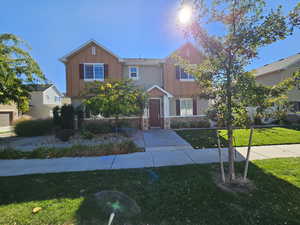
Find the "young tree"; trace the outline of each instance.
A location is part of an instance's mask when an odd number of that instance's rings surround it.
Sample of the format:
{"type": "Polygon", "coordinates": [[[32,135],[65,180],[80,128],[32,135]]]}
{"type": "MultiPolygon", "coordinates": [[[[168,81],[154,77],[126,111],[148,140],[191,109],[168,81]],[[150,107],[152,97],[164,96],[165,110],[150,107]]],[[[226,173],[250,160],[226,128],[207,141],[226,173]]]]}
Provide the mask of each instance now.
{"type": "Polygon", "coordinates": [[[114,117],[117,125],[120,116],[142,115],[143,114],[146,102],[146,94],[139,88],[133,84],[131,80],[121,80],[119,81],[98,82],[90,83],[87,89],[86,93],[82,94],[87,98],[84,102],[89,109],[93,115],[100,115],[104,117],[114,117]]]}
{"type": "MultiPolygon", "coordinates": [[[[199,65],[191,65],[187,61],[175,55],[179,65],[185,69],[186,71],[195,75],[202,92],[214,100],[214,106],[224,120],[228,135],[229,167],[228,173],[229,183],[235,179],[233,136],[233,128],[234,122],[240,116],[245,114],[247,110],[247,103],[251,102],[255,105],[259,104],[255,100],[259,99],[262,93],[267,92],[274,96],[279,93],[280,86],[268,88],[263,86],[257,86],[254,77],[251,73],[247,73],[245,67],[251,63],[253,59],[257,57],[259,48],[273,43],[279,40],[284,39],[293,32],[294,27],[299,24],[299,16],[297,7],[287,16],[283,15],[280,5],[277,9],[267,10],[265,0],[215,0],[209,1],[211,6],[207,6],[205,0],[194,0],[191,6],[194,14],[192,22],[186,25],[184,31],[187,36],[191,36],[199,47],[203,55],[204,60],[199,65]],[[251,84],[254,88],[251,93],[239,92],[244,89],[251,89],[251,84]],[[214,31],[214,28],[218,26],[219,32],[214,31]],[[253,93],[254,97],[248,98],[253,93]],[[247,84],[247,80],[252,82],[247,84]]],[[[268,105],[261,98],[261,107],[268,105]]],[[[182,1],[182,7],[185,7],[185,1],[182,1]]],[[[293,80],[288,83],[294,83],[293,80]]]]}
{"type": "Polygon", "coordinates": [[[46,80],[38,65],[35,61],[30,55],[27,51],[22,49],[23,46],[26,46],[26,43],[14,35],[12,34],[1,34],[0,37],[0,104],[8,104],[12,102],[16,103],[18,107],[22,112],[28,110],[29,104],[30,91],[28,85],[44,81],[46,80]]]}

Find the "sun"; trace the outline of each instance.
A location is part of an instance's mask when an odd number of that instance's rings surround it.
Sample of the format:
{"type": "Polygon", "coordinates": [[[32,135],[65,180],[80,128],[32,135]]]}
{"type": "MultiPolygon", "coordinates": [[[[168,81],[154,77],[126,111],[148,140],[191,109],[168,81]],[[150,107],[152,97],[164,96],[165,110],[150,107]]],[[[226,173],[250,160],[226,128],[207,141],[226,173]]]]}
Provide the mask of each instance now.
{"type": "Polygon", "coordinates": [[[184,6],[180,9],[179,14],[179,22],[183,24],[187,24],[191,21],[192,15],[192,10],[190,6],[184,6]]]}

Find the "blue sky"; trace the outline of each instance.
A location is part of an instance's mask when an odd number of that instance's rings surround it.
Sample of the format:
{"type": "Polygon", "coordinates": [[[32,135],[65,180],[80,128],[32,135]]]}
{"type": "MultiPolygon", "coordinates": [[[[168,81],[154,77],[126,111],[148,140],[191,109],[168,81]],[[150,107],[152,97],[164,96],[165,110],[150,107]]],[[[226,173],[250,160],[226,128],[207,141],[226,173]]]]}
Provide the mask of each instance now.
{"type": "MultiPolygon", "coordinates": [[[[176,25],[175,19],[179,1],[175,0],[58,0],[9,0],[0,2],[2,10],[0,17],[0,33],[12,33],[17,35],[28,42],[32,48],[30,52],[39,64],[48,79],[52,81],[61,91],[65,91],[65,74],[64,65],[57,59],[68,53],[90,39],[94,39],[121,57],[155,57],[162,58],[168,55],[185,41],[181,32],[176,25]]],[[[285,40],[273,44],[260,50],[260,59],[255,60],[249,68],[254,68],[291,55],[300,52],[300,33],[298,30],[294,35],[285,40]]],[[[272,6],[282,3],[287,10],[296,4],[297,0],[269,0],[272,6]]]]}

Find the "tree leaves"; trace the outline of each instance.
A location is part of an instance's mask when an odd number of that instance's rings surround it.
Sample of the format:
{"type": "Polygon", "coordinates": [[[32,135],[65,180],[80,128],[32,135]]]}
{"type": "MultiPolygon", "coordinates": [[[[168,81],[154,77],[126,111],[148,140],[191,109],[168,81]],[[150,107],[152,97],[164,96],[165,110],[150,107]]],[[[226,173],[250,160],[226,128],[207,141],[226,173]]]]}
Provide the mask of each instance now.
{"type": "Polygon", "coordinates": [[[16,36],[12,34],[1,34],[0,37],[0,104],[8,104],[12,102],[16,103],[21,111],[26,111],[29,107],[29,103],[30,91],[27,85],[45,81],[46,79],[38,65],[28,52],[22,49],[23,45],[28,48],[28,44],[16,36]]]}
{"type": "Polygon", "coordinates": [[[121,80],[119,81],[95,82],[88,84],[85,91],[82,96],[87,98],[84,102],[94,115],[99,115],[106,117],[115,117],[124,116],[139,115],[143,114],[144,106],[145,108],[146,100],[147,96],[142,90],[137,87],[129,80],[121,80]]]}

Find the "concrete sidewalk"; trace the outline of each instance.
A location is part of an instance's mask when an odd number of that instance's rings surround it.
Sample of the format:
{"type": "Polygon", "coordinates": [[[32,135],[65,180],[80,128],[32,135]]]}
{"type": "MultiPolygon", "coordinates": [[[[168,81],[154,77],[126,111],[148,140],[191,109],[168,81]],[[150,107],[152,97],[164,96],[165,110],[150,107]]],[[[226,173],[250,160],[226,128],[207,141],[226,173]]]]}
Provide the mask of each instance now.
{"type": "MultiPolygon", "coordinates": [[[[185,150],[174,150],[156,151],[142,152],[123,155],[119,155],[96,157],[59,158],[55,159],[31,159],[9,160],[0,160],[0,176],[12,176],[30,174],[52,173],[65,172],[103,170],[137,168],[156,167],[181,165],[196,164],[213,163],[219,161],[217,149],[193,150],[185,150]]],[[[252,148],[250,160],[268,159],[272,158],[295,157],[300,157],[300,144],[296,144],[292,145],[284,145],[262,146],[252,148]]],[[[236,153],[236,160],[240,161],[244,160],[246,156],[247,148],[243,147],[238,147],[236,153]]],[[[228,155],[228,151],[223,151],[222,154],[224,161],[227,161],[228,155]]]]}

